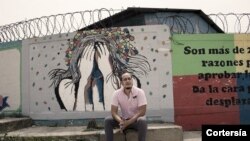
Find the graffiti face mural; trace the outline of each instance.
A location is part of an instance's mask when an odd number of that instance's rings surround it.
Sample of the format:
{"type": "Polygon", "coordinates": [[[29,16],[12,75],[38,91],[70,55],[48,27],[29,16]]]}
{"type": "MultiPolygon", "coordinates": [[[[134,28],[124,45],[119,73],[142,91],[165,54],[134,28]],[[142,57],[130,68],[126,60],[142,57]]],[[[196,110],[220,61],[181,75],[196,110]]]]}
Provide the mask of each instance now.
{"type": "Polygon", "coordinates": [[[148,99],[148,111],[149,116],[165,117],[171,121],[174,119],[173,106],[172,76],[171,59],[171,46],[169,27],[160,25],[154,25],[150,26],[141,26],[101,29],[85,31],[80,31],[72,33],[31,39],[23,42],[22,55],[23,62],[22,71],[23,75],[22,84],[22,92],[23,94],[22,103],[25,103],[23,112],[35,119],[72,119],[95,118],[104,118],[110,110],[110,106],[114,90],[120,87],[120,82],[118,77],[120,72],[125,69],[133,74],[134,85],[143,88],[148,99]]]}
{"type": "MultiPolygon", "coordinates": [[[[110,99],[104,99],[104,89],[110,88],[115,89],[120,88],[119,75],[121,71],[126,70],[132,73],[135,83],[140,88],[140,83],[139,76],[147,74],[150,70],[150,66],[145,56],[139,54],[139,51],[130,42],[135,40],[134,36],[132,36],[127,28],[110,28],[108,29],[101,29],[86,31],[78,31],[73,40],[69,41],[69,46],[66,51],[65,62],[68,68],[66,69],[54,69],[49,72],[49,75],[52,80],[56,97],[61,109],[77,111],[82,111],[95,110],[94,96],[98,94],[98,100],[102,105],[104,111],[106,107],[105,102],[110,102],[110,99]]],[[[108,96],[112,98],[112,95],[108,96]]]]}

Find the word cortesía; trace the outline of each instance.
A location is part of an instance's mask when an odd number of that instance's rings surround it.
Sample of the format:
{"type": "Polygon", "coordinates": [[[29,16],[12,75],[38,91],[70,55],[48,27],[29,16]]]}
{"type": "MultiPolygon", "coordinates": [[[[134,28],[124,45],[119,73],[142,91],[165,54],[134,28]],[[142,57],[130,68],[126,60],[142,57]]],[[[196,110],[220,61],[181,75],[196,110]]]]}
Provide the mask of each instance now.
{"type": "Polygon", "coordinates": [[[213,137],[220,136],[229,136],[233,137],[238,136],[247,136],[247,131],[241,129],[232,131],[224,130],[224,129],[217,131],[218,130],[207,129],[206,131],[206,135],[209,136],[215,136],[213,137]]]}

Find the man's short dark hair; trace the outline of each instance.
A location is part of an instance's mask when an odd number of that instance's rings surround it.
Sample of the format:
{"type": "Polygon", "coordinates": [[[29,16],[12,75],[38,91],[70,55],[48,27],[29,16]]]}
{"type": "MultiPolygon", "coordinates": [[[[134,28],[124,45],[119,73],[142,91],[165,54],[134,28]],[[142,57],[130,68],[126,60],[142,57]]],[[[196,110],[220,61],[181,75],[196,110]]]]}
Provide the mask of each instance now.
{"type": "Polygon", "coordinates": [[[122,80],[122,75],[126,73],[127,73],[131,74],[132,77],[132,74],[131,73],[126,70],[122,70],[119,74],[119,78],[121,82],[122,80]]]}

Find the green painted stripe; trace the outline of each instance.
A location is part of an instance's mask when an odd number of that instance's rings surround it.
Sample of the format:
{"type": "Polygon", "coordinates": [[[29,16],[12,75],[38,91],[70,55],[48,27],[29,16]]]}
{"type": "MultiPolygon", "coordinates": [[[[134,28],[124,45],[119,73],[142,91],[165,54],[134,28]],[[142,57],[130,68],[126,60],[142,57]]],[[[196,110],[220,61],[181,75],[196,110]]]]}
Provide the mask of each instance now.
{"type": "Polygon", "coordinates": [[[22,41],[14,41],[12,42],[0,43],[0,51],[3,50],[14,48],[21,48],[22,46],[22,41]]]}
{"type": "Polygon", "coordinates": [[[183,75],[194,75],[200,73],[206,73],[221,72],[225,70],[229,71],[230,72],[235,72],[235,66],[215,66],[213,67],[203,66],[203,61],[211,61],[214,63],[217,61],[222,62],[220,61],[235,60],[235,54],[231,52],[234,47],[234,35],[232,34],[194,34],[190,35],[184,34],[186,35],[175,35],[173,36],[171,44],[173,52],[172,55],[173,61],[172,59],[173,67],[173,74],[174,76],[183,75]],[[212,49],[219,49],[220,52],[225,51],[225,49],[229,50],[229,53],[221,53],[217,54],[211,53],[212,49]]]}

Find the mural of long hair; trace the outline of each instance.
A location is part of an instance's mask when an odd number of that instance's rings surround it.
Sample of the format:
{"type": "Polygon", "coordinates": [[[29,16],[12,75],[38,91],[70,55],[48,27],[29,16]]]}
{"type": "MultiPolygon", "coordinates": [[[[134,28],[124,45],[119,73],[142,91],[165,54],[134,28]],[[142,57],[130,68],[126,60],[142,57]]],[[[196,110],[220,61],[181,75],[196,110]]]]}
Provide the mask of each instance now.
{"type": "MultiPolygon", "coordinates": [[[[85,58],[88,60],[93,62],[93,67],[91,68],[85,65],[84,69],[92,69],[90,76],[89,74],[90,87],[87,86],[88,98],[84,100],[88,103],[93,104],[93,98],[91,98],[92,94],[91,87],[92,81],[95,80],[98,89],[99,97],[99,102],[102,102],[105,110],[104,101],[104,95],[103,84],[105,79],[106,82],[111,81],[113,88],[116,89],[120,88],[119,74],[124,70],[130,72],[137,81],[140,88],[140,82],[139,77],[143,75],[147,75],[150,70],[150,66],[145,56],[139,54],[138,50],[130,43],[136,39],[132,36],[127,28],[122,29],[118,27],[118,28],[97,29],[93,30],[85,31],[78,31],[73,40],[69,42],[69,46],[67,50],[66,49],[65,61],[68,68],[67,70],[61,69],[54,69],[49,72],[49,75],[52,81],[51,87],[53,84],[55,91],[56,97],[61,109],[67,110],[60,98],[59,91],[59,85],[62,80],[67,79],[72,80],[64,85],[68,86],[74,83],[75,99],[77,99],[77,95],[79,87],[79,82],[82,76],[87,74],[81,74],[80,67],[81,58],[85,58]],[[98,60],[104,54],[108,54],[108,61],[112,71],[107,75],[103,77],[102,70],[99,69],[99,65],[105,65],[103,64],[98,64],[98,60]]],[[[75,105],[76,107],[76,100],[75,105]]]]}

